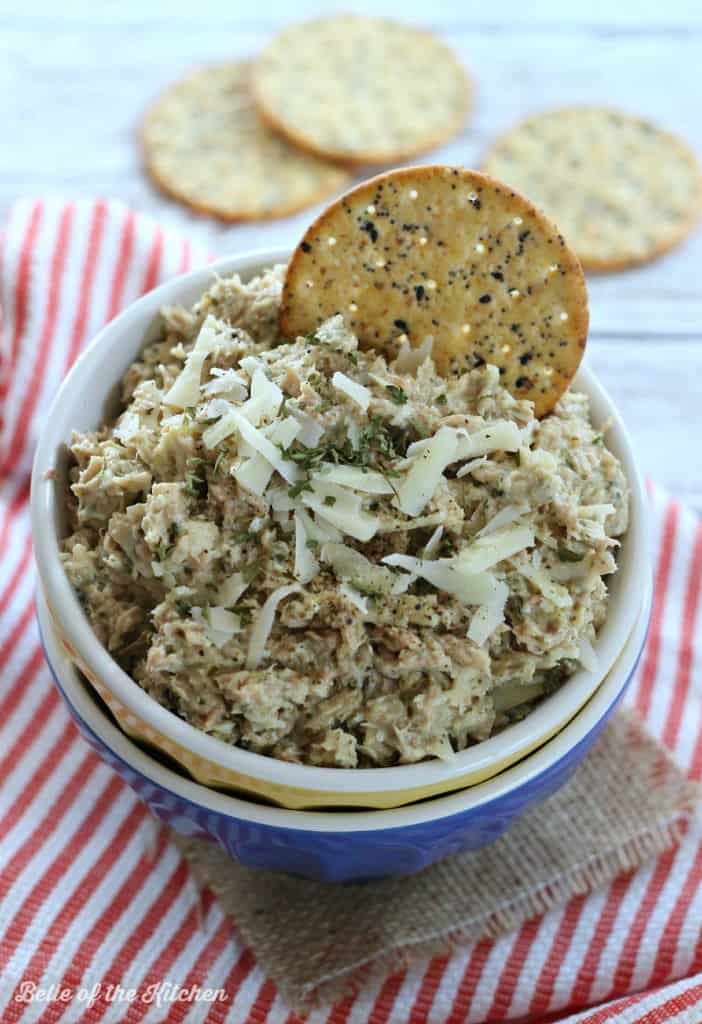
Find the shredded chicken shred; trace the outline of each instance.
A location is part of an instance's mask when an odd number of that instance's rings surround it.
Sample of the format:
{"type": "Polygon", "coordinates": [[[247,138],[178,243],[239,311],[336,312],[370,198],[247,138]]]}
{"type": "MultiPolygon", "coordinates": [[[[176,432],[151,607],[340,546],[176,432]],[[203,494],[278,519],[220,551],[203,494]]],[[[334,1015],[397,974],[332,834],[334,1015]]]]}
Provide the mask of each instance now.
{"type": "Polygon", "coordinates": [[[164,309],[161,337],[129,368],[122,382],[122,411],[115,422],[73,438],[67,500],[71,526],[63,545],[63,564],[99,639],[147,693],[187,722],[228,743],[285,760],[338,767],[372,767],[449,757],[522,717],[579,668],[596,669],[597,634],[608,610],[605,577],[616,570],[616,541],[627,529],[628,492],[621,466],[591,423],[586,395],[568,391],[552,414],[536,422],[530,402],[515,400],[500,384],[499,371],[486,365],[451,381],[437,375],[428,345],[391,361],[362,350],[340,315],[306,338],[279,339],[277,326],[284,267],[274,267],[249,282],[217,279],[192,309],[164,309]]]}

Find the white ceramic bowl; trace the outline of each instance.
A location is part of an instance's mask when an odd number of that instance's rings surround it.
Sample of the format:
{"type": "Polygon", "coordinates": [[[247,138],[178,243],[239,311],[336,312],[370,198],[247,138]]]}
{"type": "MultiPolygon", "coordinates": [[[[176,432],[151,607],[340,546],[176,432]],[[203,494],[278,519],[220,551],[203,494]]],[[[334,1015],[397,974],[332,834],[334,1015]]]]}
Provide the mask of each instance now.
{"type": "Polygon", "coordinates": [[[37,448],[32,475],[32,530],[40,583],[61,642],[110,707],[125,732],[166,751],[199,782],[261,797],[288,808],[338,806],[392,807],[479,783],[522,759],[560,731],[578,712],[604,679],[627,642],[636,621],[649,572],[646,499],[628,435],[611,400],[590,370],[581,367],[574,385],[589,394],[595,424],[610,423],[606,443],[622,462],[631,490],[631,525],[620,550],[619,571],[611,578],[609,616],[597,639],[598,670],[580,670],[522,721],[451,759],[379,769],[333,769],[290,764],[230,746],[191,727],[145,693],[118,665],[98,641],[60,564],[58,539],[66,532],[62,497],[71,431],[93,429],[117,412],[118,381],[146,343],[154,339],[159,331],[159,309],[167,303],[193,304],[216,274],[239,273],[245,280],[272,263],[287,261],[289,252],[261,251],[228,258],[176,278],[146,295],[107,325],[81,355],[53,401],[37,448]]]}

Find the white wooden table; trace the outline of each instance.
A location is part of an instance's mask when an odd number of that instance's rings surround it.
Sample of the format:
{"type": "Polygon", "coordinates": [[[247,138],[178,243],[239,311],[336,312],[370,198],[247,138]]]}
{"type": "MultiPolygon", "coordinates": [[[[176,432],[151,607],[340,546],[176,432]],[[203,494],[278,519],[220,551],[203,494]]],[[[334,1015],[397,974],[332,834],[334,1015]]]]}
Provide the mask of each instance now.
{"type": "MultiPolygon", "coordinates": [[[[191,215],[159,195],[141,173],[134,133],[143,107],[161,87],[195,63],[253,53],[280,23],[331,8],[392,14],[434,27],[461,54],[475,81],[474,113],[462,137],[435,153],[436,158],[474,166],[493,137],[530,111],[570,102],[604,102],[648,115],[682,134],[702,155],[702,4],[688,0],[571,3],[567,0],[505,0],[493,5],[446,0],[323,4],[302,0],[269,0],[264,4],[217,0],[202,4],[177,0],[150,4],[144,0],[29,0],[25,3],[0,1],[0,218],[16,196],[53,193],[113,195],[209,241],[214,251],[222,254],[246,247],[292,243],[315,211],[269,224],[226,227],[191,215]]],[[[620,407],[633,436],[643,470],[702,511],[702,229],[680,249],[644,269],[591,279],[591,340],[587,355],[620,407]]]]}

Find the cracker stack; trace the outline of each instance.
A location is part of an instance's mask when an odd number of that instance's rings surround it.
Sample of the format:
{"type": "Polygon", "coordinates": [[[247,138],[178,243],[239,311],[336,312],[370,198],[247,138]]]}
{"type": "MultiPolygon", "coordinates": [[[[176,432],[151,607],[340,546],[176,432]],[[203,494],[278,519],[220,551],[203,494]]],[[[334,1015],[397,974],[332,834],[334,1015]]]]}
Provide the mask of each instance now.
{"type": "MultiPolygon", "coordinates": [[[[466,72],[452,51],[433,33],[384,18],[336,14],[288,26],[278,33],[255,59],[201,68],[167,88],[150,108],[143,122],[142,145],[147,173],[162,191],[193,209],[229,222],[284,217],[344,189],[363,166],[398,164],[443,144],[460,131],[468,111],[470,88],[466,72]]],[[[697,160],[681,140],[644,119],[602,107],[580,106],[543,112],[525,120],[496,142],[484,158],[483,171],[526,195],[556,221],[587,271],[616,271],[648,262],[677,245],[691,232],[702,210],[702,174],[697,160]]]]}
{"type": "Polygon", "coordinates": [[[159,189],[192,209],[229,221],[263,219],[288,215],[342,189],[350,180],[350,168],[377,163],[393,164],[439,145],[460,130],[468,107],[468,85],[465,71],[451,51],[433,34],[382,18],[337,15],[291,26],[275,37],[256,60],[203,67],[167,88],[149,109],[143,123],[141,139],[146,171],[159,189]]]}
{"type": "Polygon", "coordinates": [[[272,131],[257,113],[249,87],[250,67],[240,62],[203,68],[167,88],[147,113],[143,126],[142,139],[148,173],[163,191],[193,209],[229,222],[272,218],[292,213],[313,203],[344,186],[349,176],[340,166],[298,149],[272,131]]]}

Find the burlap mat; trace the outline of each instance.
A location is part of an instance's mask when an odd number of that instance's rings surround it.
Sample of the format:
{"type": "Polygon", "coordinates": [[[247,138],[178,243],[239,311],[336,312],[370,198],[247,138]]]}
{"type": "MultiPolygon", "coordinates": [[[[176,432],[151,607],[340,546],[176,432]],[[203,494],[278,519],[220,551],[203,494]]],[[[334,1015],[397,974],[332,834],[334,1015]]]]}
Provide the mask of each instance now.
{"type": "Polygon", "coordinates": [[[482,851],[455,855],[413,877],[344,885],[324,884],[241,867],[212,842],[175,837],[199,878],[213,889],[263,968],[290,1004],[300,1008],[314,1001],[338,997],[371,971],[394,968],[417,957],[449,950],[453,945],[513,930],[524,921],[639,866],[676,842],[701,792],[687,782],[672,760],[629,714],[619,712],[568,785],[518,820],[507,834],[482,851]]]}

